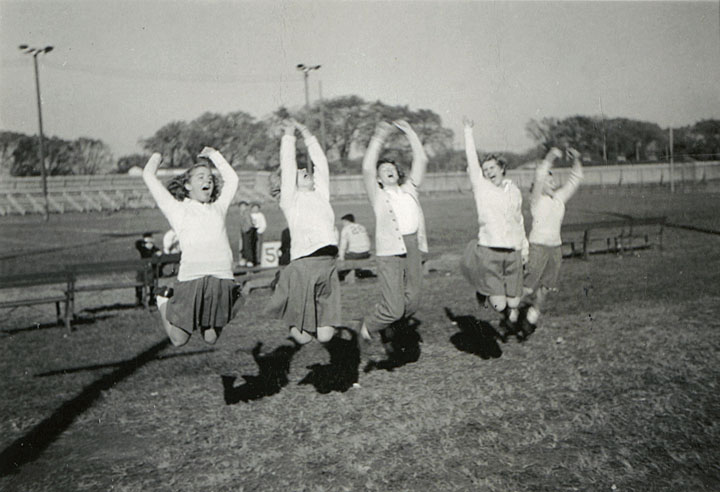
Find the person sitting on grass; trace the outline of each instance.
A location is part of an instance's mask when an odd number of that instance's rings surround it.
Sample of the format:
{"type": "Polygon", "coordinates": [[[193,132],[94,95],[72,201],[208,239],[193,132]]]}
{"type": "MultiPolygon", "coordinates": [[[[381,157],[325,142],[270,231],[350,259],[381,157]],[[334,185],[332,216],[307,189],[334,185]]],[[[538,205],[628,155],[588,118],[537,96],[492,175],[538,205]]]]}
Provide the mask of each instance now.
{"type": "Polygon", "coordinates": [[[500,334],[503,340],[516,329],[519,316],[519,306],[523,291],[523,265],[528,253],[528,244],[525,234],[521,192],[514,183],[505,177],[507,163],[501,158],[491,154],[484,158],[481,166],[476,149],[473,134],[473,121],[464,119],[464,128],[467,169],[475,200],[479,225],[478,236],[467,245],[461,263],[461,271],[476,291],[476,298],[481,305],[490,304],[495,311],[504,314],[505,329],[500,334]]]}
{"type": "Polygon", "coordinates": [[[363,225],[355,222],[355,218],[353,214],[345,214],[341,220],[343,225],[340,236],[339,260],[365,259],[370,257],[370,239],[366,229],[363,225]]]}
{"type": "Polygon", "coordinates": [[[298,344],[303,345],[315,338],[320,342],[330,342],[341,321],[340,287],[336,263],[338,247],[334,229],[334,212],[330,202],[330,182],[328,161],[319,143],[306,126],[294,120],[286,120],[285,133],[281,140],[280,157],[281,174],[280,207],[286,219],[292,240],[290,246],[290,263],[282,270],[266,310],[270,316],[281,319],[288,326],[290,337],[298,344]],[[295,130],[302,134],[314,169],[312,174],[309,169],[297,169],[295,130]]]}
{"type": "Polygon", "coordinates": [[[390,357],[396,323],[409,320],[419,308],[423,283],[422,254],[428,252],[424,215],[418,197],[418,189],[423,182],[428,159],[420,139],[407,121],[401,120],[392,123],[380,122],[377,126],[368,146],[362,165],[365,189],[376,218],[375,246],[378,272],[379,298],[371,314],[364,318],[359,331],[362,338],[369,341],[379,332],[386,351],[390,357]],[[395,161],[379,157],[385,141],[393,129],[399,129],[409,141],[413,155],[412,166],[409,178],[405,179],[395,161]]]}
{"type": "Polygon", "coordinates": [[[222,329],[234,317],[233,305],[240,306],[232,268],[232,254],[226,228],[226,214],[238,187],[238,176],[219,151],[206,146],[198,156],[203,161],[194,165],[188,170],[172,179],[166,189],[155,175],[162,159],[161,154],[155,152],[149,159],[143,171],[143,179],[161,211],[177,234],[182,252],[177,278],[173,288],[157,296],[157,303],[164,329],[174,347],[186,344],[194,330],[199,330],[207,343],[214,345],[222,329]],[[216,180],[206,159],[212,162],[220,172],[223,182],[222,191],[218,189],[216,180]]]}
{"type": "Polygon", "coordinates": [[[528,336],[535,330],[543,304],[548,293],[557,289],[557,283],[562,257],[561,227],[567,202],[577,190],[583,178],[583,172],[579,152],[571,148],[567,150],[567,155],[573,159],[573,165],[566,183],[560,187],[556,184],[551,171],[554,160],[563,154],[558,148],[552,148],[542,162],[536,168],[534,182],[531,189],[530,208],[532,215],[532,226],[529,236],[529,257],[524,281],[525,299],[530,303],[525,316],[526,324],[523,335],[528,336]]]}

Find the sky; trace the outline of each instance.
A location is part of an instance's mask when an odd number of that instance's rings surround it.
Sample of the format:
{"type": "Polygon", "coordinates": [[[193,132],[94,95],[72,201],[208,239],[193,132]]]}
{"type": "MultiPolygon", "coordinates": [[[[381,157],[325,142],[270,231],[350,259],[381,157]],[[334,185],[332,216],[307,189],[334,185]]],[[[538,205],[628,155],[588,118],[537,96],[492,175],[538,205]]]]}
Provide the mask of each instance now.
{"type": "Polygon", "coordinates": [[[17,48],[21,43],[36,47],[53,46],[54,51],[39,56],[44,134],[69,139],[84,137],[100,139],[109,144],[116,158],[142,150],[138,142],[171,121],[190,121],[206,111],[225,113],[242,110],[260,119],[281,106],[298,107],[304,103],[304,84],[296,64],[322,65],[309,76],[310,100],[348,95],[435,111],[461,142],[463,115],[474,120],[477,145],[484,150],[521,151],[533,145],[524,128],[531,118],[601,115],[652,121],[663,127],[688,125],[720,114],[720,2],[625,2],[345,1],[267,1],[263,2],[78,0],[0,0],[0,129],[36,135],[38,126],[32,58],[17,48]]]}

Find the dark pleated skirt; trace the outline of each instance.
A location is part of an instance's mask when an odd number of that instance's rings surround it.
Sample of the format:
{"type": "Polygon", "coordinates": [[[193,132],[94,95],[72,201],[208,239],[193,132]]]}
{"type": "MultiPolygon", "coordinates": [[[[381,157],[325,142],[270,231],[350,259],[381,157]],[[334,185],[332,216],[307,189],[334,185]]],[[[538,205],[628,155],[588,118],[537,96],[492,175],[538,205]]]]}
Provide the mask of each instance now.
{"type": "Polygon", "coordinates": [[[220,279],[210,276],[206,276],[199,279],[175,283],[173,295],[168,302],[167,311],[167,318],[169,322],[189,333],[197,329],[206,328],[222,328],[232,319],[233,295],[234,280],[220,279]]]}

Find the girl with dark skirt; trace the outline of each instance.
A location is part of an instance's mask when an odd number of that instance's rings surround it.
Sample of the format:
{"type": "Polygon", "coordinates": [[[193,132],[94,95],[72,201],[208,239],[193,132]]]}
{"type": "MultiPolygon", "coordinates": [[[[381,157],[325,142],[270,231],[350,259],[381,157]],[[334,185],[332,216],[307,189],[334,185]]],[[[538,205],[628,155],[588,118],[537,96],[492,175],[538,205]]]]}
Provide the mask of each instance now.
{"type": "Polygon", "coordinates": [[[269,315],[284,320],[292,338],[298,344],[306,344],[314,338],[321,342],[330,342],[341,320],[340,287],[336,264],[338,250],[334,224],[334,212],[330,204],[330,186],[328,162],[318,141],[305,126],[294,120],[288,120],[285,124],[285,133],[281,140],[280,161],[281,172],[280,207],[285,216],[292,240],[290,247],[290,263],[282,270],[273,294],[266,310],[269,315]],[[296,129],[302,134],[314,169],[312,173],[307,169],[298,169],[296,158],[296,129]]]}
{"type": "Polygon", "coordinates": [[[238,176],[219,151],[206,146],[198,157],[204,161],[194,165],[187,171],[171,180],[166,189],[155,175],[163,157],[158,153],[153,153],[143,171],[143,179],[158,206],[177,235],[182,253],[175,287],[157,296],[157,304],[162,320],[163,327],[173,345],[180,346],[186,344],[194,330],[199,330],[207,343],[214,344],[223,328],[232,318],[236,292],[232,267],[232,254],[225,224],[227,211],[238,187],[238,176]],[[223,181],[221,192],[208,162],[213,163],[219,171],[223,181]]]}

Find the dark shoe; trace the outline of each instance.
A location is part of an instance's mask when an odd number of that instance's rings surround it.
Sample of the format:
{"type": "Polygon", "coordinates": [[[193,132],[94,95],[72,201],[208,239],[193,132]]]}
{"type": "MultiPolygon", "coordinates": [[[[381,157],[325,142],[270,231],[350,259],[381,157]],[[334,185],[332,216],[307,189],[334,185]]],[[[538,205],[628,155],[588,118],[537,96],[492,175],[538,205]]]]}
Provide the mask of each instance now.
{"type": "Polygon", "coordinates": [[[155,294],[156,296],[160,296],[168,298],[172,297],[174,293],[173,288],[168,286],[164,286],[159,288],[155,294]]]}

